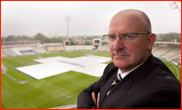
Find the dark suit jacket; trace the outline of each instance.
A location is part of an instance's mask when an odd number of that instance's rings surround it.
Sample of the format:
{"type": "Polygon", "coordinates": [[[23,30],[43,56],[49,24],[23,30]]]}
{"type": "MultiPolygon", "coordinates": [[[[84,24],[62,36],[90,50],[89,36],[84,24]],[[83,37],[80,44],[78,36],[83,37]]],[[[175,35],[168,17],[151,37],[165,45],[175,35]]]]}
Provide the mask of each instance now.
{"type": "Polygon", "coordinates": [[[181,83],[177,80],[173,74],[166,66],[163,62],[156,58],[151,55],[150,56],[146,62],[123,78],[121,82],[120,82],[112,89],[111,93],[107,96],[106,97],[106,92],[107,92],[110,85],[116,77],[118,69],[119,68],[115,67],[113,63],[108,64],[104,71],[104,72],[101,78],[96,82],[87,88],[85,89],[79,94],[78,99],[77,108],[80,109],[96,108],[93,101],[91,97],[91,93],[94,92],[96,93],[100,92],[100,95],[99,108],[104,109],[150,109],[155,108],[159,109],[172,108],[181,108],[181,83]]]}

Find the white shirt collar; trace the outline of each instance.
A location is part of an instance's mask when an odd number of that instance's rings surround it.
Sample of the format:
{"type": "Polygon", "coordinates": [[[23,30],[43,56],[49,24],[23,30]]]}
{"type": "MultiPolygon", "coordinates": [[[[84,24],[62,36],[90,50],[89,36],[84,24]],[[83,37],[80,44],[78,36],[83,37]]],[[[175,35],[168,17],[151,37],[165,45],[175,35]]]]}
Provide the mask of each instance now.
{"type": "Polygon", "coordinates": [[[116,74],[120,74],[122,78],[122,79],[127,75],[133,71],[144,63],[145,62],[142,63],[139,65],[135,67],[129,71],[122,73],[120,69],[118,67],[118,73],[116,74]]]}

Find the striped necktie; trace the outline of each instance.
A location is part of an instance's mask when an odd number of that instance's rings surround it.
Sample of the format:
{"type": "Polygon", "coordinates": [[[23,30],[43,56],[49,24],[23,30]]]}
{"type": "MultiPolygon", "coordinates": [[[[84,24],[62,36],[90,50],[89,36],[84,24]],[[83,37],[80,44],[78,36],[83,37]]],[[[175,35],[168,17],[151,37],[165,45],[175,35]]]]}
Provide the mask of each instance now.
{"type": "Polygon", "coordinates": [[[109,88],[107,93],[106,96],[110,95],[109,94],[112,90],[122,79],[120,75],[121,74],[117,74],[117,76],[115,80],[113,82],[109,88]]]}

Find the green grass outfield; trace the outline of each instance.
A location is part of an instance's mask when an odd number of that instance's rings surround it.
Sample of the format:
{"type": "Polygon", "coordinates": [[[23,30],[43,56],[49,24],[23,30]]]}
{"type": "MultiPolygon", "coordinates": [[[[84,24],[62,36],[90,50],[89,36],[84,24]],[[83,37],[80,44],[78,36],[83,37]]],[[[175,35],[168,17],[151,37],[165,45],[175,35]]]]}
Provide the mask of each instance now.
{"type": "Polygon", "coordinates": [[[165,60],[161,59],[167,66],[176,77],[181,83],[181,68],[170,62],[165,60]]]}
{"type": "MultiPolygon", "coordinates": [[[[42,54],[23,56],[14,57],[6,58],[1,59],[1,63],[7,68],[6,74],[2,74],[3,70],[1,68],[1,108],[4,109],[45,109],[50,108],[77,103],[77,97],[80,92],[91,84],[99,79],[98,77],[91,76],[86,74],[73,71],[71,71],[64,73],[45,78],[44,79],[36,80],[20,72],[13,69],[14,67],[18,67],[32,65],[37,64],[39,63],[33,60],[38,58],[36,57],[42,57],[44,58],[49,57],[60,56],[72,58],[87,55],[94,55],[101,56],[110,57],[110,54],[107,52],[85,52],[81,51],[83,52],[68,52],[52,53],[42,54]]],[[[177,76],[176,72],[176,68],[171,64],[168,62],[166,62],[169,67],[173,73],[177,76]]],[[[181,81],[181,71],[179,67],[177,67],[179,71],[180,77],[180,83],[181,81]]],[[[105,62],[108,63],[110,62],[105,62]]]]}

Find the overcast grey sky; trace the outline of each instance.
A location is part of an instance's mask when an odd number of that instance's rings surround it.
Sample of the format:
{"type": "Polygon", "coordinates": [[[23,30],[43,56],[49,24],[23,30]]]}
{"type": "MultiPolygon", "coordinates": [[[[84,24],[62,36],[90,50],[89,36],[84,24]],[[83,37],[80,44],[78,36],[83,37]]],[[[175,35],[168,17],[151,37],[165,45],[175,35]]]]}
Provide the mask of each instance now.
{"type": "MultiPolygon", "coordinates": [[[[171,9],[168,1],[140,1],[142,2],[136,1],[137,2],[131,1],[1,1],[1,36],[14,35],[22,35],[33,36],[38,33],[41,33],[48,37],[55,36],[60,36],[67,35],[67,23],[64,18],[68,15],[71,16],[71,21],[69,24],[69,36],[84,35],[100,35],[107,34],[108,30],[108,26],[111,18],[118,12],[125,9],[137,9],[142,11],[146,13],[149,17],[151,21],[152,25],[152,29],[154,33],[161,33],[176,32],[181,33],[181,13],[176,9],[171,9]]],[[[180,7],[181,10],[181,4],[180,7]]]]}

